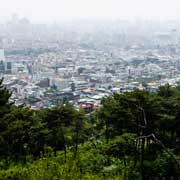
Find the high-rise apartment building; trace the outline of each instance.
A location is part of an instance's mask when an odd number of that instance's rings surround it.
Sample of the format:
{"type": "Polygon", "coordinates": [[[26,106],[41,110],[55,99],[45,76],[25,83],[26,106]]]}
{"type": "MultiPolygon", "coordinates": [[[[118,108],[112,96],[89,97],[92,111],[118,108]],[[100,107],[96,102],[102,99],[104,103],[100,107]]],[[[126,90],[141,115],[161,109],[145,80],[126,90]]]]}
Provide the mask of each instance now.
{"type": "Polygon", "coordinates": [[[5,61],[4,49],[0,49],[0,61],[5,61]]]}

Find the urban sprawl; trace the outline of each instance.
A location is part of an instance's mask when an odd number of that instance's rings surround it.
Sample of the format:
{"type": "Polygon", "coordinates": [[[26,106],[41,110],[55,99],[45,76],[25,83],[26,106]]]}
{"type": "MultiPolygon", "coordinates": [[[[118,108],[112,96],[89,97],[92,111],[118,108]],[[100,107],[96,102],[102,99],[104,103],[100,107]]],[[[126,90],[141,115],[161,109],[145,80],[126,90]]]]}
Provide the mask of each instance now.
{"type": "Polygon", "coordinates": [[[82,108],[88,113],[100,108],[102,99],[114,93],[121,93],[138,89],[146,89],[152,92],[156,91],[158,87],[167,84],[174,86],[178,84],[180,79],[180,28],[171,22],[167,25],[160,24],[153,22],[140,22],[136,25],[129,22],[91,22],[91,21],[71,23],[71,22],[60,24],[55,23],[50,25],[40,24],[33,24],[27,19],[14,16],[6,23],[0,24],[0,76],[4,78],[4,83],[12,92],[11,100],[18,105],[25,105],[35,109],[50,107],[68,102],[74,105],[77,109],[82,108]]]}

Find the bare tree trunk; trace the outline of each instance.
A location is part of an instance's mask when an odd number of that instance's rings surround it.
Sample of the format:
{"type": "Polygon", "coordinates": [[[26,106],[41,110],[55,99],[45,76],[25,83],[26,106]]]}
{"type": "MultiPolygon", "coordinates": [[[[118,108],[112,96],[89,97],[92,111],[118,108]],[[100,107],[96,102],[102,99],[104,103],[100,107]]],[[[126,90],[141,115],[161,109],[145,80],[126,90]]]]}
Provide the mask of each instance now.
{"type": "Polygon", "coordinates": [[[105,131],[106,135],[106,142],[108,145],[109,141],[109,132],[108,128],[109,124],[108,125],[108,120],[106,120],[106,131],[105,129],[106,133],[105,131]]]}
{"type": "Polygon", "coordinates": [[[145,179],[144,174],[144,154],[145,148],[144,150],[145,146],[145,140],[143,137],[142,141],[141,150],[141,172],[142,180],[144,180],[145,179]]]}
{"type": "Polygon", "coordinates": [[[66,163],[67,156],[66,143],[64,132],[62,125],[61,128],[60,126],[61,132],[63,144],[64,155],[65,161],[66,163]]]}

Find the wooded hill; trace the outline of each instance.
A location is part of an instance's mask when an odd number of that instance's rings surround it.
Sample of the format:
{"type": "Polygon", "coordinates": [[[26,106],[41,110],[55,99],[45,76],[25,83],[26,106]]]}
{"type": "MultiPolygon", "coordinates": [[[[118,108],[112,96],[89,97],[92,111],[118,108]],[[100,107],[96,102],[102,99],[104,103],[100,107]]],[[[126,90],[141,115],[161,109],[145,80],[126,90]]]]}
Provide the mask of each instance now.
{"type": "Polygon", "coordinates": [[[46,109],[37,110],[33,110],[25,106],[15,106],[10,100],[11,94],[3,85],[3,79],[0,82],[0,180],[7,180],[71,180],[89,179],[99,180],[103,179],[142,180],[178,180],[180,177],[180,86],[174,87],[167,85],[160,87],[156,93],[151,93],[147,91],[136,90],[122,94],[117,94],[102,100],[102,108],[88,116],[82,110],[78,111],[68,103],[64,105],[46,109]]]}

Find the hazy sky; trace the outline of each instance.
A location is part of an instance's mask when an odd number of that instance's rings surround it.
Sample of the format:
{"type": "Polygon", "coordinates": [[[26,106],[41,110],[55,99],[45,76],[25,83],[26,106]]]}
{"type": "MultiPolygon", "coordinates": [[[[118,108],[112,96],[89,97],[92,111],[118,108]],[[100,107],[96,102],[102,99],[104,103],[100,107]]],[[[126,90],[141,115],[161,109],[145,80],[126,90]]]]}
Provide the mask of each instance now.
{"type": "Polygon", "coordinates": [[[180,20],[180,0],[0,0],[0,18],[9,18],[13,13],[17,13],[21,16],[29,17],[33,22],[38,22],[42,21],[43,22],[60,21],[64,19],[68,19],[69,20],[74,19],[81,18],[111,19],[145,19],[168,20],[180,20]]]}

